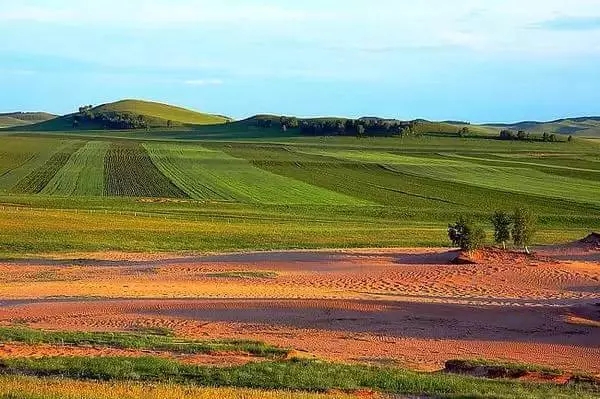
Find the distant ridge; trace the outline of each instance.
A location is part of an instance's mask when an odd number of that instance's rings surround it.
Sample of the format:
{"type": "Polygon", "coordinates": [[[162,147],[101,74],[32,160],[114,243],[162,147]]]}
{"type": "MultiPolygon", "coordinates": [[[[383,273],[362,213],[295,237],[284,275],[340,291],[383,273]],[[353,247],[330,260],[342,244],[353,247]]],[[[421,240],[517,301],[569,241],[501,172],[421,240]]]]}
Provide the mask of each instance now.
{"type": "Polygon", "coordinates": [[[56,118],[58,116],[49,113],[41,112],[13,112],[9,113],[0,113],[0,127],[8,127],[29,125],[46,121],[56,118]]]}
{"type": "Polygon", "coordinates": [[[553,121],[544,122],[536,121],[524,121],[510,124],[497,123],[484,125],[500,129],[522,130],[534,133],[543,133],[584,136],[600,136],[600,117],[596,116],[587,116],[585,117],[578,117],[558,119],[553,121]]]}

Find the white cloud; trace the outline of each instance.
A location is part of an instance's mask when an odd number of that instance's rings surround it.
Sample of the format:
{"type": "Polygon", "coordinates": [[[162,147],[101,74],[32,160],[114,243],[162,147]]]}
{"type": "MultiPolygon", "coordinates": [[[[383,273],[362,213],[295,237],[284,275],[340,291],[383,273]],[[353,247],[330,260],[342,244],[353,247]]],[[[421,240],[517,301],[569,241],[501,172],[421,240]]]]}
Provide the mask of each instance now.
{"type": "MultiPolygon", "coordinates": [[[[272,69],[280,63],[287,69],[306,69],[303,58],[314,57],[310,71],[318,58],[335,66],[324,70],[325,74],[339,71],[339,66],[358,58],[368,67],[373,61],[384,62],[400,57],[408,51],[467,51],[487,57],[522,59],[529,57],[560,58],[600,54],[600,31],[572,31],[543,29],[545,22],[558,19],[600,16],[600,0],[426,0],[306,0],[302,2],[286,0],[106,0],[102,2],[66,0],[0,0],[0,22],[17,30],[44,24],[57,25],[90,36],[96,36],[96,42],[106,40],[107,46],[101,52],[106,59],[146,63],[152,50],[165,53],[155,62],[193,65],[210,63],[230,65],[235,54],[244,53],[245,57],[238,69],[272,69]],[[170,32],[173,40],[170,46],[165,46],[164,36],[170,32]],[[161,41],[162,47],[150,50],[154,41],[161,41]]],[[[84,53],[85,49],[61,48],[55,42],[45,45],[55,51],[84,53]]],[[[24,48],[46,40],[38,37],[34,42],[19,43],[24,48]]],[[[0,48],[11,45],[0,43],[0,48]]]]}

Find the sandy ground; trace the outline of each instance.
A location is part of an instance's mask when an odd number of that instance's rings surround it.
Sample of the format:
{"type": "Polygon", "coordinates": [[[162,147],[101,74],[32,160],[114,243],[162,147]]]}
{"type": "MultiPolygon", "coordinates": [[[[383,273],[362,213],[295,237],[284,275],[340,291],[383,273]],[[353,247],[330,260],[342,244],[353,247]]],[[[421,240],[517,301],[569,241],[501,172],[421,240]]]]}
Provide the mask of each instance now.
{"type": "MultiPolygon", "coordinates": [[[[296,349],[301,353],[336,360],[400,365],[425,370],[439,369],[445,360],[456,358],[484,358],[535,363],[572,370],[600,373],[600,269],[595,248],[548,247],[541,250],[542,257],[531,259],[524,257],[491,257],[476,265],[451,265],[447,263],[457,254],[443,249],[425,249],[274,252],[184,257],[108,254],[60,259],[31,259],[0,263],[0,324],[23,323],[38,328],[111,331],[153,326],[172,328],[178,335],[200,338],[248,338],[296,349]]],[[[27,357],[43,351],[39,347],[28,352],[27,357]]]]}

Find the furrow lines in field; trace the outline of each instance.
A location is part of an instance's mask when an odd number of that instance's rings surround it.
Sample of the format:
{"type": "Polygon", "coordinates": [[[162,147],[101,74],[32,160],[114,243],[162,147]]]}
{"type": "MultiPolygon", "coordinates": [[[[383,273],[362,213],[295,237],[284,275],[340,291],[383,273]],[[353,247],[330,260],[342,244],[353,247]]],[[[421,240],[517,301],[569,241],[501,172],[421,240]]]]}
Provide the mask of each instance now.
{"type": "Polygon", "coordinates": [[[104,159],[109,146],[109,142],[93,141],[88,143],[83,147],[79,149],[59,171],[42,191],[41,194],[60,195],[102,196],[104,191],[104,159]]]}
{"type": "Polygon", "coordinates": [[[73,141],[53,154],[44,164],[38,167],[28,174],[26,177],[19,181],[12,191],[16,193],[29,193],[33,194],[40,193],[59,171],[69,160],[71,156],[83,146],[85,145],[85,141],[73,141]]]}
{"type": "Polygon", "coordinates": [[[222,151],[212,150],[195,145],[153,144],[145,144],[157,164],[161,165],[163,172],[167,174],[194,198],[219,200],[228,199],[234,199],[240,202],[274,204],[310,204],[333,205],[356,205],[367,204],[369,202],[319,187],[288,177],[279,175],[257,167],[247,160],[234,157],[222,151]]]}
{"type": "Polygon", "coordinates": [[[134,142],[112,142],[105,157],[104,166],[105,194],[109,196],[171,198],[188,198],[187,194],[178,187],[157,168],[141,143],[134,142]]]}

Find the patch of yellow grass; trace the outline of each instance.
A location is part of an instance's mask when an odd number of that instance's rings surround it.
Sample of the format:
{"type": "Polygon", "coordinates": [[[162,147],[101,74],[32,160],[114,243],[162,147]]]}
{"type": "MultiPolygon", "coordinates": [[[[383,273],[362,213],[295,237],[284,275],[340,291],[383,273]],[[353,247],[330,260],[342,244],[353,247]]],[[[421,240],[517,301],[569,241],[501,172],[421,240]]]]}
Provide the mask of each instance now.
{"type": "Polygon", "coordinates": [[[180,399],[188,398],[199,399],[212,399],[216,398],[223,399],[350,399],[351,396],[343,394],[320,394],[296,392],[274,391],[263,391],[243,389],[217,388],[203,388],[172,384],[163,384],[115,382],[102,382],[80,381],[64,379],[52,379],[16,376],[0,376],[0,396],[6,395],[33,396],[37,398],[88,399],[180,399]]]}

